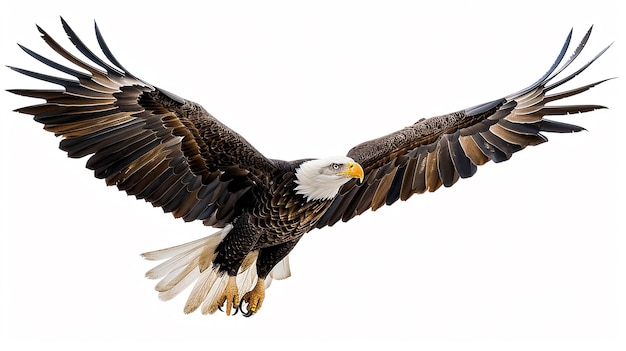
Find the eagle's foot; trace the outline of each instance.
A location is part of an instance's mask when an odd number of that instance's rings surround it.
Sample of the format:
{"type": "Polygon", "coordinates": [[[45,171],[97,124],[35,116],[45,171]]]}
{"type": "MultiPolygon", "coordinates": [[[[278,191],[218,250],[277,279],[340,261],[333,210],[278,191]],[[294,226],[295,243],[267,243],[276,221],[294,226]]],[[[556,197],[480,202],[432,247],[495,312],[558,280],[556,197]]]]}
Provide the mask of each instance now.
{"type": "Polygon", "coordinates": [[[238,312],[239,308],[239,297],[238,290],[236,282],[236,277],[229,276],[228,281],[226,287],[224,291],[218,300],[218,310],[223,311],[221,307],[226,303],[226,314],[230,315],[233,308],[234,308],[234,315],[238,312]]]}
{"type": "Polygon", "coordinates": [[[259,278],[254,288],[250,291],[245,294],[241,300],[240,306],[242,313],[245,317],[249,317],[256,313],[261,307],[265,296],[265,284],[264,279],[259,278]],[[247,311],[244,310],[244,302],[247,303],[247,311]]]}

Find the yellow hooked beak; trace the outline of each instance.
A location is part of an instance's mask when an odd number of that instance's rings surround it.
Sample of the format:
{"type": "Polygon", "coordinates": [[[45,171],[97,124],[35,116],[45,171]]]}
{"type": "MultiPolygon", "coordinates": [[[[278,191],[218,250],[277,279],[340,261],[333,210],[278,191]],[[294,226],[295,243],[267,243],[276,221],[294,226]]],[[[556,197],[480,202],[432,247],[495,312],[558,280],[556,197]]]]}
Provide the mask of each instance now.
{"type": "Polygon", "coordinates": [[[361,165],[355,162],[348,162],[346,171],[340,172],[338,174],[347,176],[351,178],[358,178],[360,183],[361,181],[362,183],[364,176],[364,171],[361,165]]]}

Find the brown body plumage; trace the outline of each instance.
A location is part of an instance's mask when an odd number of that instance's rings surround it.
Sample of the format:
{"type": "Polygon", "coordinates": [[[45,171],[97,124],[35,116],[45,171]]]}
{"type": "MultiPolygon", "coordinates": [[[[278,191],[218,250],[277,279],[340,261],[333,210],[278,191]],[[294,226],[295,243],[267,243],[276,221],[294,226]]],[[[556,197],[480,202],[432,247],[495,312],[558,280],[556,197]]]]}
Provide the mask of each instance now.
{"type": "Polygon", "coordinates": [[[595,105],[545,106],[550,102],[586,91],[602,81],[559,93],[549,93],[581,72],[603,52],[576,72],[556,82],[551,81],[577,57],[590,35],[589,30],[568,61],[559,68],[569,44],[571,32],[553,67],[535,83],[515,94],[457,112],[422,120],[401,130],[356,146],[344,158],[310,159],[287,162],[267,158],[240,136],[212,116],[200,106],[138,79],[126,70],[110,52],[96,25],[96,34],[102,51],[113,65],[106,63],[89,50],[63,20],[63,25],[71,41],[97,68],[73,56],[39,28],[44,40],[61,56],[89,73],[84,73],[54,62],[22,47],[29,54],[40,61],[79,80],[68,80],[15,68],[18,72],[63,86],[64,90],[11,90],[16,94],[45,99],[46,103],[16,110],[33,116],[49,131],[63,137],[61,147],[71,158],[91,155],[86,165],[97,177],[186,221],[202,220],[205,225],[223,229],[216,234],[189,244],[144,254],[149,259],[169,259],[146,274],[152,278],[163,278],[157,286],[162,298],[170,299],[196,280],[184,311],[191,312],[202,305],[202,311],[212,313],[226,302],[228,312],[240,304],[240,291],[252,314],[259,309],[264,297],[264,287],[274,278],[289,276],[287,256],[303,235],[313,229],[348,220],[368,210],[408,199],[411,195],[453,185],[460,178],[472,177],[479,166],[491,160],[498,162],[508,160],[515,151],[547,141],[541,132],[576,132],[584,128],[565,123],[546,120],[545,116],[593,111],[603,106],[595,105]],[[330,182],[315,180],[326,171],[330,182]]]}

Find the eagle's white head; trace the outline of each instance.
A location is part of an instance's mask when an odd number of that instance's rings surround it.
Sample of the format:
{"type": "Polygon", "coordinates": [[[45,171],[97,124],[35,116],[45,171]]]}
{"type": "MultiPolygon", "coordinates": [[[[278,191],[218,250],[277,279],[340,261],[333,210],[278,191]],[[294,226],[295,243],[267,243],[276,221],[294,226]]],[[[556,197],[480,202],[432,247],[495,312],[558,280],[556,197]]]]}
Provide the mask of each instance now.
{"type": "Polygon", "coordinates": [[[348,182],[351,178],[357,178],[362,182],[364,174],[363,168],[351,158],[344,156],[334,156],[329,158],[311,160],[303,162],[296,171],[296,181],[297,186],[295,189],[297,193],[304,196],[307,201],[316,200],[324,200],[331,199],[336,196],[341,186],[348,182]]]}

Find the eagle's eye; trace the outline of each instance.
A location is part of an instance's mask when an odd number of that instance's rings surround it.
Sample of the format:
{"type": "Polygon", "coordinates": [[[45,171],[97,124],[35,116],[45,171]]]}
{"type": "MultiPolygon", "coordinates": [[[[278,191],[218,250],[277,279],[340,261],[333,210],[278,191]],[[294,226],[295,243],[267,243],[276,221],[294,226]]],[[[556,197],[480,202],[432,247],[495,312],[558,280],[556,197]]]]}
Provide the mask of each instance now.
{"type": "Polygon", "coordinates": [[[334,170],[338,170],[340,169],[340,165],[336,163],[332,163],[330,167],[330,168],[334,170]]]}

